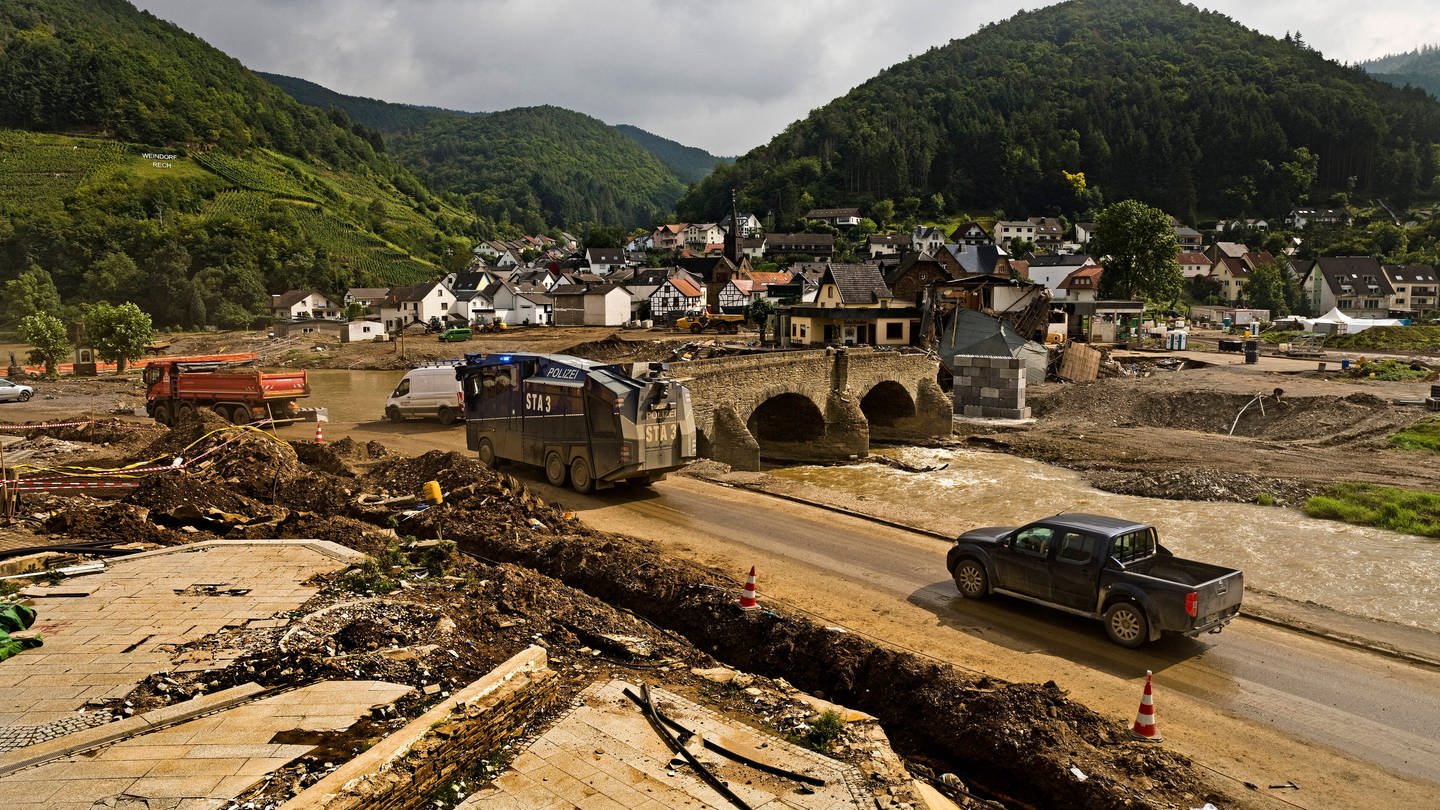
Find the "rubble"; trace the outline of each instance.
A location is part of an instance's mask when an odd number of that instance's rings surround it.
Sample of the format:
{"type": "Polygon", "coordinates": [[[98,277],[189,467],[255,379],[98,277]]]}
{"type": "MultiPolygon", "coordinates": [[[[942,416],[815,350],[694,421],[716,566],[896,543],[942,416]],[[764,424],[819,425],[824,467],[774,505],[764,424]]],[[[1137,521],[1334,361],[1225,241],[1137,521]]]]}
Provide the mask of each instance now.
{"type": "MultiPolygon", "coordinates": [[[[380,734],[533,643],[544,647],[571,694],[604,677],[655,683],[790,738],[807,739],[834,704],[857,710],[827,743],[832,755],[860,764],[878,795],[909,795],[909,777],[867,736],[865,715],[876,717],[909,763],[960,777],[962,807],[986,806],[977,796],[1044,806],[1067,804],[1103,808],[1174,807],[1198,797],[1222,798],[1180,754],[1130,743],[1122,727],[1071,701],[1053,685],[998,683],[819,624],[767,602],[764,610],[741,613],[721,573],[666,557],[644,541],[591,530],[519,481],[460,453],[432,451],[413,458],[392,455],[379,446],[339,442],[320,448],[285,442],[261,431],[233,428],[204,413],[146,442],[130,461],[177,455],[189,460],[181,472],[157,472],[123,501],[96,510],[92,501],[67,500],[50,519],[57,530],[88,536],[121,527],[128,537],[170,543],[211,536],[323,538],[370,553],[371,561],[328,577],[322,593],[298,611],[224,630],[182,649],[184,666],[152,676],[112,710],[136,712],[253,680],[265,686],[292,686],[327,679],[371,679],[413,685],[419,692],[357,734],[380,734]],[[439,481],[446,498],[441,506],[415,511],[413,497],[429,479],[439,481]],[[155,525],[185,516],[193,534],[155,525]],[[1069,773],[1078,766],[1090,777],[1080,784],[1069,773]],[[206,507],[243,520],[220,519],[206,507]]],[[[274,801],[321,777],[335,764],[316,754],[246,795],[244,801],[274,801]]],[[[340,758],[351,739],[324,756],[340,758]]]]}

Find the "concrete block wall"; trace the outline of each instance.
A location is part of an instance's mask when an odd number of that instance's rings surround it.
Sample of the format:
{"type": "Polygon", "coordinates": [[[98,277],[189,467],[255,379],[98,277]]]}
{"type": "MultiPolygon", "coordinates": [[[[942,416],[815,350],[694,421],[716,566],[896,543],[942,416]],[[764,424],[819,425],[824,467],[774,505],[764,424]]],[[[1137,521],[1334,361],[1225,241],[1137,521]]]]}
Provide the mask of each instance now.
{"type": "Polygon", "coordinates": [[[955,375],[952,393],[955,412],[968,417],[1005,418],[1020,419],[1030,418],[1030,410],[1025,404],[1026,378],[1022,360],[1018,358],[969,355],[957,355],[955,359],[955,375]]]}
{"type": "Polygon", "coordinates": [[[533,730],[537,716],[556,708],[560,700],[559,684],[542,648],[531,647],[369,749],[283,805],[281,810],[418,810],[430,807],[433,793],[456,778],[468,775],[481,758],[533,730]]]}

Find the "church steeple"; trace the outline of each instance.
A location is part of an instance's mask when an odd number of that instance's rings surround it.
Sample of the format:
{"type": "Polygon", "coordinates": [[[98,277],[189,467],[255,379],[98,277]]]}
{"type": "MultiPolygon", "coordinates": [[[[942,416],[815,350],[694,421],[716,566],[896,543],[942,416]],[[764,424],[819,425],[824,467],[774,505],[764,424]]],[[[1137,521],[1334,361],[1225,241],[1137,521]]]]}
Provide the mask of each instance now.
{"type": "Polygon", "coordinates": [[[730,220],[730,226],[727,230],[724,241],[724,256],[730,260],[737,268],[740,264],[741,252],[740,248],[741,226],[738,217],[736,191],[733,187],[731,191],[730,220]]]}

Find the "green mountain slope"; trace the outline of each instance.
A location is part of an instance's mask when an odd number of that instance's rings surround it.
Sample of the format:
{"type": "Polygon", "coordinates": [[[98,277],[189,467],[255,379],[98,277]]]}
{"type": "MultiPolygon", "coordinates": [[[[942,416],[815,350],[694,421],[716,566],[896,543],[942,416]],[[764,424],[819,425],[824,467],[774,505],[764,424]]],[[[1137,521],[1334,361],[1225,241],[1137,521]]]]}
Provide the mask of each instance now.
{"type": "Polygon", "coordinates": [[[1392,55],[1358,63],[1360,67],[1379,80],[1400,87],[1408,86],[1421,88],[1433,97],[1440,98],[1440,46],[1427,46],[1407,53],[1392,55]]]}
{"type": "Polygon", "coordinates": [[[434,188],[463,195],[476,212],[499,221],[509,220],[533,232],[550,223],[575,228],[585,223],[647,225],[670,211],[686,186],[653,155],[603,122],[568,110],[547,106],[515,109],[483,115],[437,117],[415,133],[394,136],[388,140],[390,152],[434,188]]]}
{"type": "Polygon", "coordinates": [[[670,212],[684,187],[704,177],[721,159],[695,147],[688,147],[628,125],[609,126],[592,117],[550,106],[481,113],[393,103],[337,93],[311,81],[275,74],[258,74],[306,105],[343,110],[352,121],[384,134],[393,154],[435,188],[465,194],[478,213],[498,221],[504,219],[534,232],[552,224],[575,227],[587,222],[647,226],[655,216],[670,212]]]}
{"type": "Polygon", "coordinates": [[[403,283],[437,275],[442,264],[467,256],[470,237],[483,235],[483,226],[461,210],[437,198],[390,157],[377,150],[379,135],[351,123],[343,113],[303,106],[206,43],[119,0],[12,0],[0,6],[0,284],[35,266],[48,272],[67,307],[94,300],[134,300],[161,324],[241,326],[267,313],[269,293],[311,285],[336,295],[349,286],[403,283]]]}
{"type": "Polygon", "coordinates": [[[677,206],[682,219],[721,209],[730,187],[741,188],[742,207],[773,211],[784,225],[810,200],[822,205],[866,204],[883,198],[947,211],[1000,209],[1017,213],[1074,213],[1094,205],[1097,186],[1105,201],[1136,197],[1192,221],[1199,212],[1274,216],[1305,196],[1313,157],[1314,191],[1356,188],[1403,204],[1433,181],[1436,170],[1433,144],[1440,140],[1440,106],[1420,93],[1389,87],[1295,42],[1264,36],[1225,17],[1175,0],[1075,0],[1019,15],[882,72],[695,186],[677,206]]]}
{"type": "Polygon", "coordinates": [[[702,179],[720,163],[728,162],[732,159],[717,156],[697,147],[686,146],[677,142],[654,134],[629,124],[619,124],[615,128],[653,154],[672,170],[685,184],[692,184],[702,179]]]}
{"type": "Polygon", "coordinates": [[[414,132],[430,123],[436,116],[451,115],[462,116],[476,114],[427,106],[393,103],[371,98],[345,95],[304,79],[278,74],[256,71],[257,75],[278,87],[300,103],[323,109],[334,108],[343,110],[351,121],[387,135],[414,132]]]}

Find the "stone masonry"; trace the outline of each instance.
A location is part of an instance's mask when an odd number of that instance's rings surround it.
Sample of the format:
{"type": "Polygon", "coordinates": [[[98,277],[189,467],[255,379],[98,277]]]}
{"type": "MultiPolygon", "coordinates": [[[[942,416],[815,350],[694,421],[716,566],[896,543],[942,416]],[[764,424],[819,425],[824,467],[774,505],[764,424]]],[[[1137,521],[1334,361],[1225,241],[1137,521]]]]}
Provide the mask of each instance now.
{"type": "Polygon", "coordinates": [[[1030,409],[1025,405],[1026,379],[1022,361],[1018,358],[969,355],[957,355],[955,359],[955,375],[953,391],[954,411],[967,417],[1030,419],[1030,409]]]}
{"type": "Polygon", "coordinates": [[[817,460],[839,460],[868,453],[870,428],[858,403],[874,388],[887,384],[901,388],[914,406],[905,417],[897,420],[890,433],[902,432],[915,439],[950,433],[951,407],[936,383],[938,364],[930,356],[852,347],[841,351],[831,349],[773,353],[687,362],[677,373],[686,379],[694,406],[701,454],[730,464],[735,469],[759,470],[760,446],[746,426],[754,412],[769,399],[789,393],[807,398],[825,420],[824,438],[809,445],[817,460]]]}

